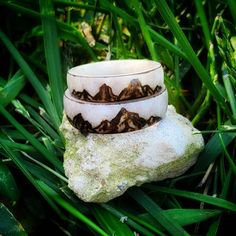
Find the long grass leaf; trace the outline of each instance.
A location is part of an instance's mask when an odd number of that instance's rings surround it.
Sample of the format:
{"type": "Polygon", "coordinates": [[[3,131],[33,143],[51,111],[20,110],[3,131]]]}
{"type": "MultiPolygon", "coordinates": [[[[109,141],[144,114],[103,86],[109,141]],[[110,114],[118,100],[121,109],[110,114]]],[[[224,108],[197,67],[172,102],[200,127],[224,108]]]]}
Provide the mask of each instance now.
{"type": "Polygon", "coordinates": [[[109,235],[126,236],[133,236],[133,233],[125,223],[123,223],[108,211],[95,205],[92,208],[92,212],[95,217],[103,228],[106,229],[107,232],[109,232],[109,235]]]}
{"type": "MultiPolygon", "coordinates": [[[[61,39],[66,40],[71,40],[72,42],[79,43],[84,47],[93,60],[93,61],[97,61],[98,60],[96,55],[88,44],[87,42],[79,31],[75,28],[69,25],[58,20],[56,22],[58,30],[58,33],[61,39]]],[[[41,17],[41,15],[37,12],[33,10],[26,8],[14,3],[8,2],[0,2],[3,5],[16,12],[16,13],[20,13],[19,12],[40,21],[41,17]]]]}
{"type": "Polygon", "coordinates": [[[38,161],[29,155],[23,152],[22,152],[24,156],[25,156],[30,160],[35,163],[43,169],[47,171],[57,177],[61,180],[66,183],[68,183],[67,177],[66,179],[63,175],[62,175],[56,171],[52,169],[46,165],[39,161],[38,161]]]}
{"type": "Polygon", "coordinates": [[[61,64],[59,46],[59,41],[57,35],[56,19],[53,5],[51,1],[44,0],[40,0],[40,10],[42,22],[43,35],[44,41],[44,47],[45,55],[47,66],[47,70],[51,91],[52,96],[52,100],[60,117],[62,116],[62,112],[63,108],[62,102],[64,87],[64,83],[62,75],[62,71],[61,64]]]}
{"type": "Polygon", "coordinates": [[[136,13],[140,28],[141,28],[142,34],[147,45],[150,53],[153,60],[157,61],[159,58],[157,54],[155,49],[154,44],[152,41],[148,28],[143,15],[142,10],[142,6],[141,2],[137,0],[133,0],[134,6],[136,13]]]}
{"type": "Polygon", "coordinates": [[[24,93],[21,93],[19,96],[19,98],[23,100],[26,104],[28,104],[38,110],[39,109],[43,107],[43,105],[28,95],[24,93]]]}
{"type": "Polygon", "coordinates": [[[8,148],[5,144],[0,142],[0,147],[5,151],[7,155],[15,164],[22,172],[28,179],[31,183],[40,193],[43,197],[55,211],[59,216],[63,216],[63,215],[59,209],[51,200],[45,193],[36,181],[28,170],[22,163],[19,157],[19,153],[16,153],[12,152],[12,150],[8,148]]]}
{"type": "MultiPolygon", "coordinates": [[[[221,144],[221,140],[219,136],[219,134],[215,134],[208,142],[198,158],[198,160],[194,168],[193,172],[198,172],[205,169],[221,154],[224,150],[221,144]]],[[[225,146],[226,147],[233,141],[236,136],[236,133],[222,133],[221,136],[225,146]]]]}
{"type": "Polygon", "coordinates": [[[16,12],[21,12],[22,14],[30,16],[36,18],[40,18],[40,14],[37,12],[33,10],[19,5],[8,1],[0,1],[0,6],[5,6],[16,12]]]}
{"type": "Polygon", "coordinates": [[[19,151],[24,151],[29,153],[34,152],[34,153],[38,151],[37,150],[31,146],[26,144],[24,144],[13,142],[9,140],[5,139],[7,138],[2,139],[4,138],[0,138],[0,142],[5,144],[6,145],[11,149],[19,151]]]}
{"type": "Polygon", "coordinates": [[[90,10],[94,11],[96,10],[100,12],[107,12],[106,8],[100,7],[97,6],[96,1],[94,5],[89,5],[92,3],[88,4],[84,4],[81,2],[77,2],[61,0],[53,0],[53,3],[57,6],[70,7],[74,7],[79,9],[90,10]]]}
{"type": "Polygon", "coordinates": [[[46,110],[47,110],[51,117],[54,122],[55,126],[58,128],[60,124],[60,120],[55,109],[55,108],[52,103],[50,97],[45,89],[33,71],[26,62],[15,47],[10,41],[6,35],[0,30],[0,38],[11,54],[12,56],[16,61],[19,65],[21,69],[34,88],[44,105],[46,110]]]}
{"type": "Polygon", "coordinates": [[[42,189],[43,189],[45,193],[59,205],[71,214],[78,219],[83,222],[94,230],[100,235],[104,236],[108,236],[109,235],[105,232],[91,220],[84,215],[80,212],[68,202],[62,198],[59,194],[52,189],[43,182],[38,180],[37,182],[42,189]]]}
{"type": "Polygon", "coordinates": [[[44,119],[32,108],[28,106],[26,108],[29,113],[42,128],[43,126],[44,131],[47,132],[50,137],[54,140],[58,139],[59,140],[60,140],[60,136],[58,134],[44,119]]]}
{"type": "Polygon", "coordinates": [[[182,58],[187,60],[187,57],[183,51],[178,47],[174,44],[172,43],[160,34],[154,30],[149,26],[148,25],[148,29],[153,40],[154,41],[161,45],[163,47],[174,53],[179,56],[182,57],[182,58]]]}
{"type": "MultiPolygon", "coordinates": [[[[170,209],[166,210],[163,210],[163,214],[167,215],[166,216],[171,218],[176,221],[179,225],[184,226],[192,224],[201,222],[213,217],[218,216],[223,211],[218,210],[198,209],[170,209]]],[[[140,218],[145,220],[155,226],[155,219],[151,216],[148,214],[147,213],[139,215],[140,218]]]]}
{"type": "Polygon", "coordinates": [[[208,48],[210,44],[210,32],[208,23],[204,9],[202,0],[194,0],[195,5],[197,10],[198,15],[200,19],[201,24],[203,32],[205,38],[206,48],[208,48]]]}
{"type": "MultiPolygon", "coordinates": [[[[79,31],[74,29],[73,27],[62,22],[57,21],[58,29],[61,34],[61,38],[67,40],[72,40],[72,42],[79,42],[87,51],[94,61],[96,61],[97,57],[86,41],[82,36],[79,31]]],[[[152,29],[147,25],[148,29],[153,40],[162,46],[165,47],[174,53],[182,57],[183,58],[188,59],[183,51],[160,34],[152,29]]],[[[99,3],[103,6],[97,8],[102,12],[112,12],[118,15],[124,19],[130,24],[134,25],[137,23],[137,19],[130,15],[121,9],[113,5],[109,2],[105,0],[99,3]]],[[[28,15],[37,19],[40,19],[40,14],[35,11],[31,10],[15,4],[8,2],[4,3],[1,3],[13,10],[17,12],[28,15]]],[[[78,8],[94,10],[94,6],[86,5],[75,2],[59,1],[53,1],[57,4],[62,4],[62,5],[78,7],[78,8]]]]}
{"type": "Polygon", "coordinates": [[[187,57],[189,62],[191,63],[199,77],[202,80],[213,96],[214,98],[221,107],[223,109],[230,119],[234,119],[233,118],[229,109],[228,106],[223,98],[214,85],[210,77],[198,58],[185,35],[180,27],[176,21],[176,20],[165,0],[155,0],[159,12],[163,18],[178,41],[179,44],[184,51],[187,57]]]}
{"type": "Polygon", "coordinates": [[[0,113],[24,136],[26,137],[26,138],[34,147],[36,149],[50,162],[57,168],[61,171],[63,172],[63,169],[62,164],[59,160],[55,158],[55,156],[46,149],[35,137],[31,134],[18,122],[16,120],[0,103],[0,113]]]}
{"type": "MultiPolygon", "coordinates": [[[[221,143],[223,149],[227,160],[228,160],[230,167],[234,174],[236,175],[236,165],[235,165],[233,160],[232,159],[232,158],[228,152],[226,148],[225,144],[221,135],[220,133],[219,136],[221,143]]],[[[225,186],[226,186],[225,182],[224,185],[225,186]]]]}
{"type": "Polygon", "coordinates": [[[161,226],[161,224],[160,226],[156,220],[155,221],[155,225],[150,224],[150,222],[148,221],[143,220],[142,218],[135,214],[135,215],[129,212],[124,209],[120,209],[120,210],[124,215],[143,226],[152,231],[158,235],[162,236],[166,236],[166,234],[162,232],[163,230],[161,226]]]}
{"type": "Polygon", "coordinates": [[[228,6],[232,16],[232,17],[234,21],[235,26],[236,24],[236,4],[235,0],[228,0],[228,6]]]}
{"type": "Polygon", "coordinates": [[[0,194],[1,196],[5,196],[8,199],[12,201],[17,201],[17,200],[19,197],[19,193],[20,193],[15,181],[15,180],[12,174],[6,165],[0,161],[0,194]]]}
{"type": "Polygon", "coordinates": [[[22,225],[18,222],[14,216],[3,203],[0,203],[0,233],[4,235],[21,236],[27,236],[28,235],[22,225]]]}
{"type": "Polygon", "coordinates": [[[65,23],[58,21],[57,20],[57,25],[59,33],[60,38],[64,40],[69,40],[73,42],[81,44],[81,45],[88,53],[91,57],[93,61],[97,61],[98,59],[95,53],[89,45],[88,43],[79,31],[74,27],[65,23]]]}
{"type": "Polygon", "coordinates": [[[141,190],[136,188],[137,189],[132,189],[128,192],[133,199],[139,204],[147,210],[149,214],[153,216],[167,231],[173,235],[177,235],[175,236],[182,235],[189,235],[180,225],[170,218],[164,215],[161,208],[150,198],[142,191],[141,190]]]}
{"type": "Polygon", "coordinates": [[[201,202],[203,202],[216,206],[232,211],[236,212],[236,204],[226,200],[211,196],[193,192],[180,190],[176,189],[166,188],[168,187],[155,186],[150,184],[146,186],[148,187],[147,188],[152,190],[153,191],[158,192],[165,193],[186,198],[194,200],[201,202]]]}
{"type": "MultiPolygon", "coordinates": [[[[148,236],[154,236],[154,234],[150,232],[150,231],[145,228],[141,226],[131,219],[121,212],[115,208],[109,205],[104,203],[105,204],[101,204],[101,208],[102,207],[118,218],[123,222],[129,225],[133,228],[135,229],[142,234],[148,236]]],[[[158,233],[160,233],[159,231],[158,233]]]]}
{"type": "Polygon", "coordinates": [[[21,71],[22,70],[18,70],[14,76],[7,82],[3,88],[0,88],[0,103],[4,106],[8,105],[21,91],[24,87],[26,83],[25,77],[24,76],[21,71]]]}
{"type": "Polygon", "coordinates": [[[226,91],[231,108],[232,111],[235,118],[236,118],[236,100],[234,90],[233,92],[233,87],[230,80],[230,75],[226,66],[225,61],[222,66],[222,68],[223,80],[226,91]]]}

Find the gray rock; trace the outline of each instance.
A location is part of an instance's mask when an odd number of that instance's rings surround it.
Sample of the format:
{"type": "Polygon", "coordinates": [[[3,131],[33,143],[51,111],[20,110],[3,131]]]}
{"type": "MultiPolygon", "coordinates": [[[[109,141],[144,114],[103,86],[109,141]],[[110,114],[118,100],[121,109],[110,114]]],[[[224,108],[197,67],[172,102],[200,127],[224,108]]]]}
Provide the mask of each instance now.
{"type": "Polygon", "coordinates": [[[77,130],[71,126],[65,116],[60,128],[66,139],[66,150],[64,156],[64,165],[65,173],[68,178],[69,188],[71,188],[79,198],[87,202],[105,202],[121,195],[130,187],[135,185],[139,186],[144,183],[148,182],[161,180],[178,176],[182,174],[191,166],[195,163],[198,155],[204,146],[204,142],[201,134],[195,134],[197,130],[192,125],[190,121],[184,117],[176,113],[175,109],[169,105],[167,112],[166,117],[159,123],[138,131],[116,134],[90,134],[86,137],[77,130]]]}

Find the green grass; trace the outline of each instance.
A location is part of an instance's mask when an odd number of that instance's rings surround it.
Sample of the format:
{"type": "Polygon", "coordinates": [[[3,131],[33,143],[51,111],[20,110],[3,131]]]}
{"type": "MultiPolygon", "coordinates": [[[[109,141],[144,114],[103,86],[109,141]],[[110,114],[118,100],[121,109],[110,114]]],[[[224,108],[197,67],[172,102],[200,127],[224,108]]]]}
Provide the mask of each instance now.
{"type": "Polygon", "coordinates": [[[141,235],[226,235],[230,226],[233,230],[236,210],[236,166],[235,162],[236,112],[236,6],[235,1],[178,1],[154,0],[146,1],[134,0],[130,1],[102,0],[74,1],[70,0],[38,1],[13,1],[0,0],[0,19],[2,23],[0,27],[0,55],[1,59],[0,80],[0,234],[7,235],[47,234],[68,235],[133,235],[137,233],[141,235]],[[67,186],[67,180],[63,171],[64,140],[59,130],[63,112],[62,99],[66,84],[66,71],[73,66],[107,58],[113,59],[130,58],[147,58],[161,62],[165,70],[165,81],[169,94],[169,102],[175,106],[178,112],[188,117],[203,134],[206,145],[194,167],[179,177],[149,184],[128,190],[123,196],[103,204],[91,204],[80,201],[67,186]],[[91,26],[96,43],[94,47],[90,47],[86,38],[80,30],[80,25],[84,20],[91,26]]]}

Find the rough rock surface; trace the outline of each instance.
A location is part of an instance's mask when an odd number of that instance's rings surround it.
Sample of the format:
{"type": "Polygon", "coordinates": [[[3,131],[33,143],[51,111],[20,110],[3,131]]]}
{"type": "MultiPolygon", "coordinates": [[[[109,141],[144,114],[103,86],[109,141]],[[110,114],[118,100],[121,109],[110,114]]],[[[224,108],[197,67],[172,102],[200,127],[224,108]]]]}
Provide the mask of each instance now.
{"type": "Polygon", "coordinates": [[[175,109],[169,105],[167,112],[166,117],[159,123],[138,131],[116,134],[90,134],[85,137],[77,130],[71,126],[65,116],[60,128],[66,139],[66,150],[64,156],[64,165],[65,173],[69,180],[69,186],[76,194],[81,199],[87,202],[105,202],[121,195],[130,187],[135,185],[138,186],[144,183],[179,176],[195,163],[198,155],[204,146],[204,142],[201,134],[193,134],[197,131],[186,118],[176,113],[175,109]]]}

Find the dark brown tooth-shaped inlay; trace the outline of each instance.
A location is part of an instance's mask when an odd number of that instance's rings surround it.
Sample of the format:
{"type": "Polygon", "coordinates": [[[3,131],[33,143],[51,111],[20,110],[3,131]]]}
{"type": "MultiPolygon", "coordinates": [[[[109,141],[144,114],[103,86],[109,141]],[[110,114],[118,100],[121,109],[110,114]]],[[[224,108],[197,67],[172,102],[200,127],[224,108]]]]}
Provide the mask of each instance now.
{"type": "Polygon", "coordinates": [[[127,88],[123,89],[119,95],[115,95],[112,90],[112,88],[105,84],[104,84],[99,88],[99,92],[94,96],[91,96],[85,89],[81,92],[73,90],[72,92],[73,96],[77,98],[85,101],[98,102],[110,102],[121,101],[139,98],[148,96],[153,95],[161,91],[162,87],[157,85],[155,89],[153,89],[148,85],[144,85],[143,87],[138,79],[133,79],[127,88]]]}
{"type": "Polygon", "coordinates": [[[128,111],[124,108],[122,108],[119,112],[111,121],[105,120],[101,122],[101,124],[96,127],[93,128],[91,124],[87,121],[83,119],[81,113],[80,113],[73,118],[73,120],[68,117],[67,117],[69,121],[75,128],[79,129],[82,133],[86,134],[87,133],[100,133],[104,134],[113,133],[119,133],[133,131],[138,130],[145,127],[145,126],[149,126],[159,121],[160,121],[161,118],[152,116],[148,119],[147,120],[139,116],[139,114],[134,112],[130,112],[128,111]]]}

